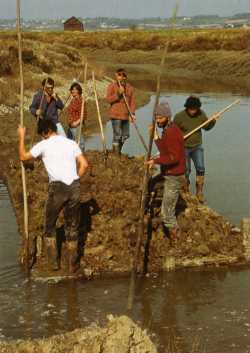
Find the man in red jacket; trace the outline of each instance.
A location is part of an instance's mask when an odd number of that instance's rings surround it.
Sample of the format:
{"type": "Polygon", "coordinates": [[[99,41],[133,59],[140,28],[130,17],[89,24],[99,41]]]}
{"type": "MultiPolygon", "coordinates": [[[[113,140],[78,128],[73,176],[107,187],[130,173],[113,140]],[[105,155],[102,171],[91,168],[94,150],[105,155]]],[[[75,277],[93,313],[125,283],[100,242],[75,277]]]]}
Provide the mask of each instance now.
{"type": "Polygon", "coordinates": [[[129,137],[129,121],[134,120],[135,116],[134,117],[136,107],[135,100],[135,96],[133,87],[127,82],[127,75],[124,69],[118,69],[115,75],[115,81],[108,86],[106,99],[110,105],[109,115],[111,119],[113,131],[113,151],[119,154],[121,153],[121,150],[124,143],[129,137]],[[127,108],[124,97],[126,98],[130,111],[133,116],[131,117],[127,108]]]}
{"type": "Polygon", "coordinates": [[[154,134],[154,141],[160,153],[159,157],[150,160],[146,163],[151,167],[158,163],[161,167],[161,172],[164,177],[164,190],[161,211],[162,222],[165,230],[170,232],[170,234],[173,238],[178,236],[180,232],[175,214],[175,210],[183,180],[185,172],[185,156],[184,141],[182,132],[175,124],[171,122],[171,116],[172,116],[170,107],[168,103],[164,102],[159,104],[156,109],[155,117],[157,126],[163,130],[161,139],[156,132],[154,134]]]}

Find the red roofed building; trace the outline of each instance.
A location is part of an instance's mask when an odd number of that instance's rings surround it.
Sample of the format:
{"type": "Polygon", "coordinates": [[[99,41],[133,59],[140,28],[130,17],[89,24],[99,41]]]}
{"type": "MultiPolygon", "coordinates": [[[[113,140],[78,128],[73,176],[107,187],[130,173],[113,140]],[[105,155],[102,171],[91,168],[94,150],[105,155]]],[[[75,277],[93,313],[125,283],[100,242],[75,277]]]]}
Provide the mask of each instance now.
{"type": "Polygon", "coordinates": [[[64,22],[64,30],[71,31],[84,31],[84,26],[82,22],[77,18],[73,16],[64,22]]]}

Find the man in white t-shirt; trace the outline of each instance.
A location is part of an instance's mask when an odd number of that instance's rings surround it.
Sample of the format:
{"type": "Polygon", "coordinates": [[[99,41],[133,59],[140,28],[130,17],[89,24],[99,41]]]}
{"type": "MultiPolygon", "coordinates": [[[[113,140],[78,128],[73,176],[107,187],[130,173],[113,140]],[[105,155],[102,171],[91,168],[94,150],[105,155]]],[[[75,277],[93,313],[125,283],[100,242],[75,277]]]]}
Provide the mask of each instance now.
{"type": "Polygon", "coordinates": [[[66,242],[68,252],[69,268],[70,272],[74,272],[79,264],[77,253],[77,247],[79,231],[80,213],[80,179],[85,173],[88,167],[88,163],[76,142],[75,142],[57,134],[57,127],[52,121],[43,119],[39,123],[38,128],[38,132],[44,139],[35,145],[30,151],[26,151],[25,144],[25,128],[19,127],[18,131],[19,139],[19,154],[21,161],[26,161],[35,158],[41,157],[49,176],[49,192],[45,214],[45,247],[48,266],[50,270],[58,270],[60,267],[60,260],[58,254],[56,242],[56,223],[62,209],[64,209],[65,227],[66,242]]]}

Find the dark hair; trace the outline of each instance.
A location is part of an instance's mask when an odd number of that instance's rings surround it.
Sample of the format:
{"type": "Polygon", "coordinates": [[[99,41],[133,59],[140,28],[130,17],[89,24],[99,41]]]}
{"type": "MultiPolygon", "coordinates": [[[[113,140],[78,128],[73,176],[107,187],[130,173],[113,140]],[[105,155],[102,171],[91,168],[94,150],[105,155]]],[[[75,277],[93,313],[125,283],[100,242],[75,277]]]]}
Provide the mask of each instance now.
{"type": "Polygon", "coordinates": [[[56,124],[52,121],[47,119],[39,119],[37,127],[37,133],[40,135],[46,135],[50,132],[57,132],[57,128],[56,124]]]}
{"type": "Polygon", "coordinates": [[[126,79],[127,77],[127,75],[125,69],[121,68],[120,68],[115,72],[118,74],[122,74],[126,79]]]}
{"type": "Polygon", "coordinates": [[[188,108],[200,109],[202,105],[200,99],[198,97],[194,96],[189,96],[191,97],[188,97],[184,105],[185,108],[190,109],[188,108]]]}
{"type": "Polygon", "coordinates": [[[52,86],[54,87],[55,82],[54,81],[52,78],[49,77],[45,79],[42,81],[42,85],[44,88],[45,84],[53,85],[52,86]]]}
{"type": "Polygon", "coordinates": [[[70,90],[71,92],[74,88],[77,89],[78,92],[81,96],[82,94],[82,88],[80,84],[76,82],[72,84],[70,88],[70,90]]]}

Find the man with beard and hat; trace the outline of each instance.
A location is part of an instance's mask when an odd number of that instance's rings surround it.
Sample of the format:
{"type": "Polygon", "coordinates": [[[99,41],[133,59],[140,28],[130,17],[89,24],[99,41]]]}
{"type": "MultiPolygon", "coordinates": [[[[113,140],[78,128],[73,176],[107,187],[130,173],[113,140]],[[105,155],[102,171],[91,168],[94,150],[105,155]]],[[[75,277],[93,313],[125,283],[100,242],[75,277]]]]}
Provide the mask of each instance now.
{"type": "MultiPolygon", "coordinates": [[[[164,228],[164,230],[168,232],[172,238],[178,238],[180,231],[177,221],[175,211],[185,172],[185,155],[183,135],[181,131],[171,120],[172,113],[169,104],[166,102],[162,102],[157,107],[155,113],[155,118],[157,126],[162,129],[162,136],[161,139],[155,131],[154,133],[154,141],[160,153],[159,157],[154,158],[145,163],[151,167],[158,164],[161,166],[161,173],[164,179],[164,189],[161,210],[161,216],[164,228]]],[[[152,133],[152,127],[150,127],[150,133],[152,133]]]]}
{"type": "MultiPolygon", "coordinates": [[[[204,155],[204,151],[202,143],[202,133],[200,129],[185,140],[186,169],[185,190],[186,192],[190,192],[189,191],[191,168],[191,159],[193,162],[195,167],[196,173],[196,195],[200,203],[204,203],[204,197],[203,190],[204,186],[205,170],[204,155]]],[[[195,96],[189,96],[184,105],[185,109],[177,114],[174,119],[174,123],[178,126],[184,135],[188,134],[190,132],[199,126],[203,123],[209,119],[201,108],[202,104],[199,98],[195,96]]],[[[213,128],[217,120],[215,120],[211,122],[202,128],[205,130],[209,130],[213,128]]]]}

